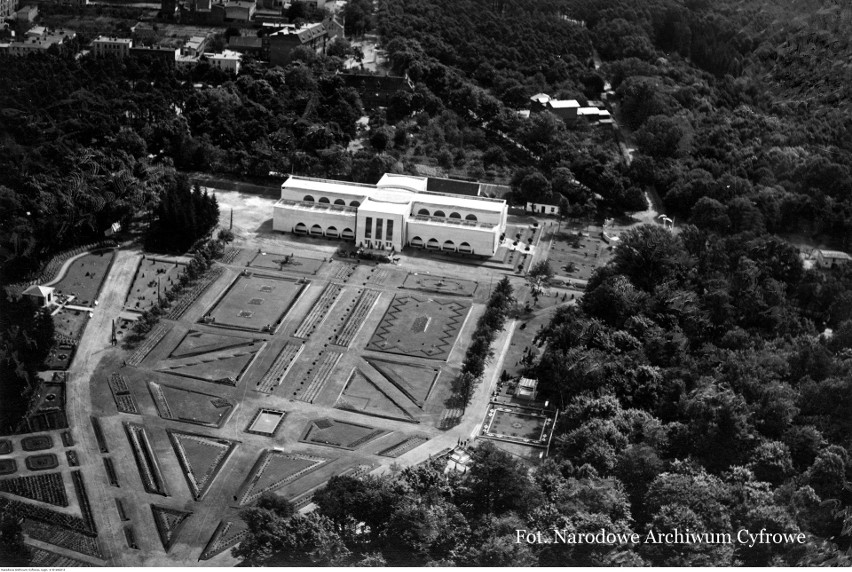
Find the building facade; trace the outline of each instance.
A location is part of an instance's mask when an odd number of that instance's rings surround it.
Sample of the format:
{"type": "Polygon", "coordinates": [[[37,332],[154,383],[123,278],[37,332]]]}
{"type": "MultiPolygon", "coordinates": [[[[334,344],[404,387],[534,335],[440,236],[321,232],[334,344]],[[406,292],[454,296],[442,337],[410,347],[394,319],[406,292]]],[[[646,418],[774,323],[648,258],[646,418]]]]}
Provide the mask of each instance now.
{"type": "Polygon", "coordinates": [[[93,55],[100,57],[113,57],[124,58],[128,56],[133,45],[132,39],[128,38],[121,38],[100,36],[92,41],[91,48],[93,55]]]}
{"type": "Polygon", "coordinates": [[[211,66],[215,67],[221,70],[235,74],[239,74],[242,56],[239,52],[228,50],[219,53],[208,55],[208,60],[211,66]]]}
{"type": "Polygon", "coordinates": [[[375,185],[292,176],[282,185],[281,199],[274,205],[273,230],[317,237],[326,237],[355,242],[359,247],[397,251],[407,247],[490,256],[496,252],[506,228],[507,204],[504,200],[431,192],[427,190],[428,181],[426,177],[387,174],[375,185]]]}

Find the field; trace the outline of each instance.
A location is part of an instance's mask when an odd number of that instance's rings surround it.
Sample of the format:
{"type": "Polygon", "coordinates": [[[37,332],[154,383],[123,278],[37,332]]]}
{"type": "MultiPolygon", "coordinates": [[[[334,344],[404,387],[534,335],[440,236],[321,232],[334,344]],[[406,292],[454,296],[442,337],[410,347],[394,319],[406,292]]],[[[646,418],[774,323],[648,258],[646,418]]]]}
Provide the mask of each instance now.
{"type": "Polygon", "coordinates": [[[254,275],[240,275],[208,313],[203,321],[211,325],[253,331],[274,330],[305,287],[304,283],[293,279],[254,275]]]}
{"type": "Polygon", "coordinates": [[[176,262],[152,258],[141,259],[125,301],[125,309],[142,313],[154,306],[158,301],[158,291],[162,296],[177,280],[179,275],[183,270],[185,266],[176,262]]]}
{"type": "Polygon", "coordinates": [[[447,359],[471,305],[451,300],[433,299],[424,296],[404,295],[396,295],[379,326],[375,331],[367,347],[370,350],[443,360],[447,359]]]}
{"type": "Polygon", "coordinates": [[[72,304],[92,308],[114,257],[114,250],[106,250],[86,254],[72,262],[63,278],[53,286],[57,295],[75,296],[72,304]]]}
{"type": "Polygon", "coordinates": [[[249,267],[268,269],[280,271],[287,271],[314,275],[322,266],[325,260],[321,259],[303,257],[292,254],[278,254],[270,252],[258,252],[249,263],[249,267]]]}

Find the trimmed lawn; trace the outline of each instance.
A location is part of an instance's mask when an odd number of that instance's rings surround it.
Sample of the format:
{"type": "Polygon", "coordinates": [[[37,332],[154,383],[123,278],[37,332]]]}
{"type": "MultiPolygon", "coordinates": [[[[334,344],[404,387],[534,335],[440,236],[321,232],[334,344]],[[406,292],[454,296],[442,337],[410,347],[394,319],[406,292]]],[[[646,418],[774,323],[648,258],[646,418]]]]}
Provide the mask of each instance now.
{"type": "Polygon", "coordinates": [[[307,284],[291,279],[252,275],[250,276],[241,275],[237,279],[217,302],[208,314],[210,321],[205,321],[210,325],[256,331],[261,331],[268,327],[275,329],[307,284]]]}
{"type": "Polygon", "coordinates": [[[114,257],[115,250],[108,250],[89,253],[72,262],[63,278],[57,283],[53,285],[57,294],[76,296],[71,304],[83,306],[93,307],[101,287],[114,257]]]}

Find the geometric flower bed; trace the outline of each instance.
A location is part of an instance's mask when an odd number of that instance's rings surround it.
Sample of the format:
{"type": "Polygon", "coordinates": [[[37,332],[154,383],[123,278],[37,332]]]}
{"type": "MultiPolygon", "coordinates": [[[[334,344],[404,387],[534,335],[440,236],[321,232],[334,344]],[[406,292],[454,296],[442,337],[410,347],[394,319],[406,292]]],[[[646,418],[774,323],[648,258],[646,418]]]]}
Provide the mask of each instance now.
{"type": "Polygon", "coordinates": [[[179,273],[183,271],[185,265],[173,262],[151,258],[143,258],[139,262],[124,304],[126,310],[142,313],[154,306],[158,299],[158,290],[161,296],[171,287],[176,280],[179,273]]]}
{"type": "Polygon", "coordinates": [[[179,531],[186,520],[192,513],[155,505],[151,505],[152,513],[163,548],[168,552],[176,540],[179,531]]]}
{"type": "Polygon", "coordinates": [[[364,357],[365,361],[410,399],[417,407],[422,408],[439,376],[441,371],[439,368],[369,357],[364,357]]]}
{"type": "Polygon", "coordinates": [[[181,360],[176,364],[161,368],[159,371],[173,375],[234,386],[259,352],[260,348],[253,349],[226,350],[214,353],[210,353],[181,360]]]}
{"type": "Polygon", "coordinates": [[[253,331],[263,331],[270,327],[274,331],[280,322],[306,286],[307,281],[267,276],[241,274],[231,285],[208,312],[202,322],[213,326],[253,331]]]}
{"type": "Polygon", "coordinates": [[[292,365],[301,353],[304,348],[304,343],[287,340],[273,363],[261,379],[257,382],[255,390],[259,392],[270,393],[278,386],[289,371],[292,365]]]}
{"type": "Polygon", "coordinates": [[[17,464],[15,459],[0,459],[0,476],[5,475],[14,474],[17,470],[17,464]]]}
{"type": "Polygon", "coordinates": [[[172,320],[179,320],[183,315],[206,291],[213,284],[218,280],[225,270],[222,266],[215,266],[209,270],[189,290],[185,290],[173,304],[171,308],[165,317],[172,320]]]}
{"type": "Polygon", "coordinates": [[[140,344],[131,356],[125,360],[125,365],[132,366],[138,366],[154,348],[166,335],[171,329],[171,325],[166,323],[161,323],[156,326],[148,335],[142,344],[140,344]]]}
{"type": "Polygon", "coordinates": [[[235,407],[231,402],[215,395],[206,394],[159,383],[149,382],[149,388],[160,417],[188,423],[218,428],[224,424],[235,407]]]}
{"type": "Polygon", "coordinates": [[[475,281],[416,273],[407,275],[401,287],[406,289],[417,290],[441,294],[472,297],[478,285],[475,281]]]}
{"type": "Polygon", "coordinates": [[[109,384],[118,411],[122,413],[138,414],[138,407],[135,398],[131,393],[124,377],[117,373],[112,373],[109,379],[109,384]]]}
{"type": "Polygon", "coordinates": [[[187,332],[175,348],[171,352],[168,357],[172,359],[176,359],[190,357],[213,352],[261,343],[263,340],[259,339],[245,338],[229,335],[196,331],[192,330],[187,332]]]}
{"type": "Polygon", "coordinates": [[[342,286],[333,283],[329,283],[318,300],[314,304],[309,312],[292,336],[300,338],[307,338],[320,326],[327,316],[331,308],[334,306],[343,290],[342,286]]]}
{"type": "Polygon", "coordinates": [[[211,485],[219,472],[238,443],[230,440],[171,430],[167,430],[168,435],[184,473],[187,482],[195,500],[201,500],[211,485]]]}
{"type": "Polygon", "coordinates": [[[387,457],[396,458],[421,445],[430,439],[427,437],[414,436],[406,439],[380,452],[379,455],[387,457]]]}
{"type": "Polygon", "coordinates": [[[310,421],[300,440],[303,442],[353,450],[388,432],[368,426],[326,418],[310,421]]]}
{"type": "Polygon", "coordinates": [[[37,451],[53,448],[53,441],[51,435],[38,435],[36,436],[32,436],[24,437],[21,442],[21,445],[24,451],[37,451]]]}
{"type": "Polygon", "coordinates": [[[62,474],[58,472],[49,474],[18,477],[0,480],[0,492],[3,492],[26,498],[51,504],[56,506],[67,507],[68,503],[62,474]]]}
{"type": "Polygon", "coordinates": [[[406,411],[384,392],[360,370],[355,367],[335,405],[336,408],[353,411],[369,415],[405,421],[413,421],[406,411]]]}
{"type": "Polygon", "coordinates": [[[543,414],[524,411],[519,409],[492,405],[488,412],[481,431],[483,436],[495,439],[535,446],[545,446],[553,427],[553,418],[543,414]]]}
{"type": "Polygon", "coordinates": [[[267,492],[271,492],[317,469],[331,460],[327,458],[297,453],[285,453],[273,450],[265,450],[261,455],[241,487],[237,497],[240,505],[245,505],[253,502],[267,492]]]}
{"type": "Polygon", "coordinates": [[[236,519],[236,522],[230,521],[221,521],[214,532],[199,558],[199,560],[207,560],[234,546],[239,543],[248,532],[248,528],[241,519],[236,519]]]}
{"type": "Polygon", "coordinates": [[[166,486],[155,455],[148,439],[147,432],[143,426],[125,422],[124,426],[133,452],[144,488],[150,493],[168,496],[166,486]]]}
{"type": "Polygon", "coordinates": [[[260,408],[257,412],[245,431],[254,434],[274,437],[277,431],[280,427],[287,413],[281,410],[265,408],[260,408]]]}
{"type": "Polygon", "coordinates": [[[55,469],[59,464],[58,458],[55,454],[49,453],[51,454],[46,454],[30,456],[25,459],[25,463],[27,468],[32,471],[55,469]]]}
{"type": "Polygon", "coordinates": [[[3,439],[5,440],[0,440],[0,455],[4,455],[9,454],[13,452],[13,445],[11,441],[3,439]]]}
{"type": "Polygon", "coordinates": [[[339,352],[327,350],[321,350],[317,356],[316,365],[308,371],[298,387],[293,386],[297,389],[293,394],[295,398],[308,403],[312,403],[319,393],[324,385],[330,378],[338,362],[341,358],[343,354],[339,352]]]}
{"type": "Polygon", "coordinates": [[[470,307],[469,303],[397,294],[374,333],[366,349],[371,350],[434,359],[446,360],[450,353],[470,307]]]}
{"type": "Polygon", "coordinates": [[[332,343],[339,346],[348,347],[365,321],[381,295],[380,291],[365,288],[352,308],[342,328],[336,330],[337,334],[332,343]]]}

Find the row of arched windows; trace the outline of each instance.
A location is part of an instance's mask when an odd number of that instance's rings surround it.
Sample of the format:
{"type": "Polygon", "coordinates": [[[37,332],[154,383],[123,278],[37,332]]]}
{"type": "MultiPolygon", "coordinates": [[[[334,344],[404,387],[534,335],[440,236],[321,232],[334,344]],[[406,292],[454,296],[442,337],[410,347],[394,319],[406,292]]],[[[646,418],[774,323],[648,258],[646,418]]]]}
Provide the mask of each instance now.
{"type": "MultiPolygon", "coordinates": [[[[448,217],[443,210],[436,210],[431,213],[428,209],[422,208],[419,209],[417,214],[421,216],[429,216],[445,218],[458,219],[462,219],[461,215],[457,212],[451,212],[448,217]]],[[[469,221],[474,221],[474,222],[478,220],[476,216],[472,214],[467,214],[464,218],[469,221]]]]}
{"type": "MultiPolygon", "coordinates": [[[[331,204],[331,200],[325,197],[321,197],[315,201],[314,197],[310,195],[305,195],[302,202],[317,202],[321,204],[331,204]]],[[[339,198],[334,201],[333,205],[346,206],[346,202],[342,199],[339,198]]],[[[360,206],[360,202],[356,200],[352,200],[348,206],[355,207],[360,206]]]]}
{"type": "Polygon", "coordinates": [[[315,236],[322,236],[334,238],[341,238],[345,240],[355,240],[355,234],[353,230],[349,228],[344,228],[341,232],[334,226],[330,226],[325,229],[323,229],[320,225],[316,224],[310,227],[303,223],[297,223],[292,231],[296,234],[315,236]]]}
{"type": "Polygon", "coordinates": [[[423,248],[434,250],[455,251],[466,253],[473,253],[473,250],[471,246],[468,242],[463,242],[457,246],[452,240],[447,240],[442,243],[437,239],[431,237],[428,241],[424,241],[420,236],[416,236],[410,239],[409,244],[414,247],[423,248]]]}

